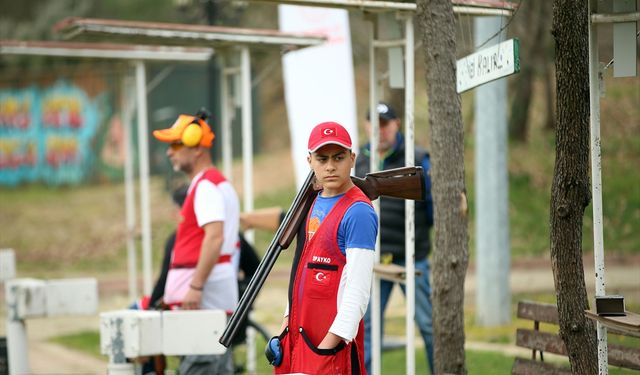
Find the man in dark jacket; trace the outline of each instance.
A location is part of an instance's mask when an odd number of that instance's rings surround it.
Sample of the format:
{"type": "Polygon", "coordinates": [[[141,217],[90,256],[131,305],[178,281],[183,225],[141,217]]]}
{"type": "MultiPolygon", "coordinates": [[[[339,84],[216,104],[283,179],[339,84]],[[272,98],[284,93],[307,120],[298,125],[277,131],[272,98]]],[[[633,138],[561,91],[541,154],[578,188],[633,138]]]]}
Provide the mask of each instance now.
{"type": "MultiPolygon", "coordinates": [[[[429,231],[433,224],[433,209],[431,193],[430,166],[429,155],[423,148],[415,147],[414,164],[423,167],[425,177],[426,197],[425,201],[415,201],[415,269],[422,274],[415,279],[415,318],[425,345],[429,368],[433,374],[432,308],[430,296],[429,267],[428,257],[430,249],[429,231]]],[[[392,263],[405,266],[405,201],[401,199],[380,197],[380,235],[381,263],[386,264],[392,263]]],[[[405,166],[405,140],[400,131],[400,120],[393,109],[387,103],[381,103],[376,107],[379,118],[380,133],[378,148],[380,164],[379,170],[397,168],[405,166]]],[[[370,304],[365,317],[365,364],[369,373],[371,368],[371,306],[370,304]]],[[[362,177],[370,170],[370,145],[366,144],[362,149],[356,161],[356,175],[362,177]]],[[[384,312],[394,284],[393,282],[382,280],[380,284],[381,328],[384,333],[384,312]]],[[[367,129],[370,134],[371,128],[367,112],[367,129]]],[[[406,293],[404,285],[400,284],[402,291],[406,293]]]]}

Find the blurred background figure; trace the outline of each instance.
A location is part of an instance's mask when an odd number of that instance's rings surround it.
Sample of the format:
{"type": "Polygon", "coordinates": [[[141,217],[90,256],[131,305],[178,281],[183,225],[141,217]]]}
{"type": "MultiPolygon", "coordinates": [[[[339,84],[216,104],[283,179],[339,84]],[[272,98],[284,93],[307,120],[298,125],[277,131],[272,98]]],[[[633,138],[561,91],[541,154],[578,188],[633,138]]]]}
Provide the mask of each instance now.
{"type": "MultiPolygon", "coordinates": [[[[429,277],[430,230],[433,224],[433,210],[431,193],[430,166],[429,153],[416,145],[414,161],[416,166],[422,166],[424,170],[426,194],[425,201],[415,201],[415,270],[421,274],[415,278],[415,319],[424,342],[430,371],[433,375],[433,341],[431,291],[429,277]]],[[[380,201],[380,247],[382,264],[390,264],[405,265],[405,200],[381,196],[380,201]]],[[[405,144],[404,137],[400,131],[401,123],[394,110],[390,105],[380,102],[376,108],[379,118],[379,141],[378,148],[380,164],[378,169],[383,170],[397,168],[405,166],[405,144]]],[[[381,331],[384,337],[384,312],[395,283],[381,279],[380,283],[381,331]]],[[[356,175],[363,178],[370,170],[370,143],[362,147],[356,163],[356,175]]],[[[371,306],[370,304],[365,317],[365,363],[369,373],[371,368],[371,306]]],[[[369,121],[369,112],[367,112],[366,130],[371,135],[371,125],[369,121]]],[[[400,283],[401,291],[405,293],[405,286],[400,283]]]]}
{"type": "MultiPolygon", "coordinates": [[[[238,197],[232,185],[213,165],[210,152],[215,136],[206,120],[209,114],[204,110],[200,110],[195,116],[180,115],[170,128],[153,131],[154,137],[162,142],[168,143],[167,154],[174,170],[184,172],[191,180],[181,212],[182,220],[178,226],[173,252],[165,286],[164,302],[169,305],[179,305],[183,309],[220,309],[230,312],[235,309],[238,299],[237,271],[232,262],[232,257],[237,250],[239,222],[239,202],[238,197]]],[[[233,374],[234,370],[231,350],[227,350],[223,355],[190,355],[183,357],[179,369],[180,374],[198,374],[202,373],[233,374]]]]}

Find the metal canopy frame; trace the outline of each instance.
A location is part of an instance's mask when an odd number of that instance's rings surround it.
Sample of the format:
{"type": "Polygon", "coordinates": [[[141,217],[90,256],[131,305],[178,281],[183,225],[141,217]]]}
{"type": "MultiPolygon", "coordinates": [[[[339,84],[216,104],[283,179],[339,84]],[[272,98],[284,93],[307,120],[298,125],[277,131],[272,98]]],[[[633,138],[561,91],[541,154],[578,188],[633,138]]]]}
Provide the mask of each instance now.
{"type": "Polygon", "coordinates": [[[301,48],[322,44],[327,39],[322,36],[297,33],[289,33],[273,30],[200,25],[150,22],[80,18],[68,18],[53,26],[68,40],[79,36],[106,37],[113,39],[119,37],[129,40],[138,38],[149,42],[204,46],[234,46],[240,45],[265,46],[275,45],[284,46],[290,49],[301,48]]]}
{"type": "Polygon", "coordinates": [[[189,48],[173,46],[158,46],[103,43],[86,43],[51,41],[31,41],[9,40],[0,40],[0,55],[31,55],[82,58],[138,60],[163,61],[186,61],[201,62],[208,61],[213,55],[215,51],[211,48],[189,48]]]}
{"type": "MultiPolygon", "coordinates": [[[[407,11],[414,12],[418,9],[415,2],[384,1],[370,0],[250,0],[256,2],[268,2],[293,5],[322,7],[333,8],[340,8],[350,10],[359,10],[372,12],[379,11],[407,11]]],[[[507,16],[511,15],[512,11],[516,9],[517,5],[507,1],[483,0],[453,0],[454,13],[473,15],[484,15],[507,16]]]]}

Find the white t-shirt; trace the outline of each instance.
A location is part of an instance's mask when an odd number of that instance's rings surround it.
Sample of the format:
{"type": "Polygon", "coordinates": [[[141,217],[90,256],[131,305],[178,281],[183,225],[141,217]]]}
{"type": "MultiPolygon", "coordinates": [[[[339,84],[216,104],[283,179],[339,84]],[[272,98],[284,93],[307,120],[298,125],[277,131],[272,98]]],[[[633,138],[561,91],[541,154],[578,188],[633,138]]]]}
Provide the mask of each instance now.
{"type": "MultiPolygon", "coordinates": [[[[208,180],[202,180],[197,186],[194,198],[194,209],[197,222],[200,227],[212,222],[222,221],[224,239],[220,255],[232,255],[238,251],[239,239],[238,233],[239,229],[239,200],[234,188],[229,181],[222,182],[217,185],[208,180]]],[[[237,280],[237,271],[233,262],[225,262],[214,266],[204,287],[202,302],[202,308],[207,309],[219,308],[231,311],[235,308],[238,299],[237,280]]],[[[204,172],[204,170],[192,179],[189,192],[204,172]]]]}

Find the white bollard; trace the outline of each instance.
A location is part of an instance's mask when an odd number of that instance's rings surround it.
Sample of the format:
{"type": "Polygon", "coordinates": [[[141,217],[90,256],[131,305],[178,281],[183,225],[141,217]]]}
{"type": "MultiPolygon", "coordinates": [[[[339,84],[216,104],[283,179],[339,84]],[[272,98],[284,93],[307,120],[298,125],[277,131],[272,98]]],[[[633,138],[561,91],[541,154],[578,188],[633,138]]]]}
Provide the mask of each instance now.
{"type": "Polygon", "coordinates": [[[66,315],[88,315],[95,314],[97,307],[97,283],[95,279],[69,279],[45,281],[25,278],[8,280],[5,284],[5,300],[7,308],[7,347],[10,375],[30,374],[28,355],[28,343],[25,319],[39,317],[66,315]]]}
{"type": "Polygon", "coordinates": [[[8,367],[10,375],[19,374],[30,374],[28,353],[27,336],[25,321],[20,319],[14,320],[8,317],[6,326],[7,334],[7,345],[8,367]]]}
{"type": "Polygon", "coordinates": [[[44,296],[44,282],[33,279],[14,279],[6,282],[5,287],[5,297],[7,309],[7,349],[10,375],[25,374],[30,374],[28,354],[28,346],[26,326],[24,318],[32,316],[44,316],[45,305],[44,296]]]}

